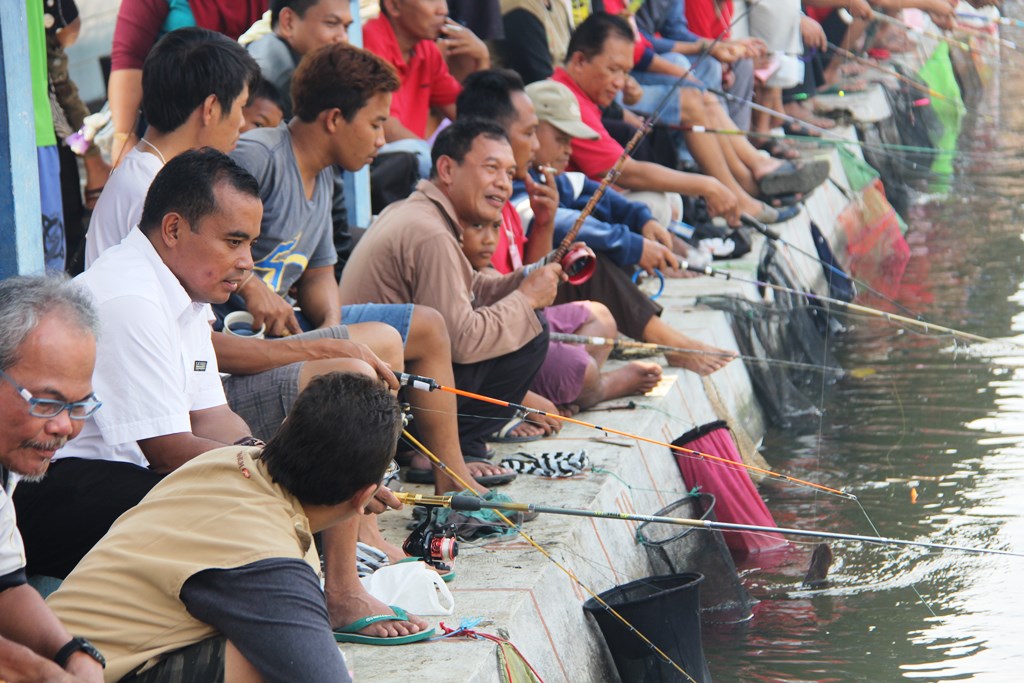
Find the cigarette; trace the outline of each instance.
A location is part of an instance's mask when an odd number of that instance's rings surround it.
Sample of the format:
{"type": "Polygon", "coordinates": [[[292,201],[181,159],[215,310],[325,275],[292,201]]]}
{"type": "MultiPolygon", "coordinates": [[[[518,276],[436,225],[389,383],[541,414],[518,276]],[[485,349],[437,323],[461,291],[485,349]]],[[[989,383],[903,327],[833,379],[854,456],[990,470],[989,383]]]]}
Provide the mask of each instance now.
{"type": "Polygon", "coordinates": [[[537,171],[541,174],[545,176],[549,174],[553,176],[559,175],[559,172],[555,168],[548,166],[544,166],[542,165],[537,167],[537,171]]]}

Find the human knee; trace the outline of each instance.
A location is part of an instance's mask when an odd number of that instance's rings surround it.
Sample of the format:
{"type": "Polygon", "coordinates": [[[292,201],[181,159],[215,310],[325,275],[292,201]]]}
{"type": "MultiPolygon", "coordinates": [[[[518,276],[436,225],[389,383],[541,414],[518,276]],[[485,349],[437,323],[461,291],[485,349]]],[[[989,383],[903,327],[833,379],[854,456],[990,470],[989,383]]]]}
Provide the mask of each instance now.
{"type": "Polygon", "coordinates": [[[433,349],[440,348],[450,348],[450,338],[444,318],[437,310],[431,307],[420,305],[415,305],[411,320],[409,337],[411,342],[433,349]]]}
{"type": "Polygon", "coordinates": [[[616,323],[612,314],[608,307],[604,304],[596,301],[587,301],[586,304],[590,312],[592,318],[591,323],[594,330],[594,334],[598,336],[613,337],[617,336],[618,332],[616,323]]]}
{"type": "Polygon", "coordinates": [[[693,88],[680,88],[680,108],[684,118],[687,122],[693,125],[701,125],[705,122],[706,114],[704,100],[704,96],[702,92],[693,88]]]}
{"type": "Polygon", "coordinates": [[[351,341],[364,344],[378,357],[397,371],[403,368],[404,347],[401,335],[395,328],[385,323],[375,322],[367,322],[349,325],[349,336],[351,341]]]}

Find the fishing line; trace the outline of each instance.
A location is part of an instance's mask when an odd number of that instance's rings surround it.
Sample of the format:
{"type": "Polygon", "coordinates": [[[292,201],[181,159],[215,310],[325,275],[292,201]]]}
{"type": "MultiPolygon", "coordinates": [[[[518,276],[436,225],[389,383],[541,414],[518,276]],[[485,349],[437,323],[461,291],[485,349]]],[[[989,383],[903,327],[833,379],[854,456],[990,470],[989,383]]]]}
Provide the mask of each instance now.
{"type": "MultiPolygon", "coordinates": [[[[921,316],[894,299],[890,297],[856,277],[825,261],[818,256],[795,245],[783,238],[781,234],[748,214],[741,212],[740,219],[742,223],[755,230],[771,241],[777,242],[814,261],[824,268],[830,273],[849,280],[859,287],[903,311],[903,312],[920,320],[921,316]]],[[[828,282],[831,288],[831,276],[828,282]]]]}
{"type": "Polygon", "coordinates": [[[773,480],[784,481],[795,485],[813,488],[844,498],[854,495],[844,491],[751,465],[750,465],[643,436],[608,427],[604,427],[574,418],[532,408],[516,403],[493,398],[480,394],[442,385],[431,378],[405,373],[395,373],[401,386],[407,386],[426,392],[438,390],[496,405],[513,408],[528,413],[538,414],[568,423],[626,437],[650,444],[668,448],[675,452],[692,455],[704,460],[719,462],[737,469],[745,469],[765,476],[773,480]]]}
{"type": "Polygon", "coordinates": [[[962,51],[971,52],[972,48],[968,43],[940,34],[935,33],[918,27],[912,26],[901,20],[878,11],[872,10],[873,18],[888,24],[937,40],[947,43],[952,46],[959,47],[962,51]]]}
{"type": "MultiPolygon", "coordinates": [[[[490,508],[504,523],[514,530],[528,543],[550,561],[586,592],[605,610],[617,619],[643,642],[646,646],[693,683],[697,683],[684,669],[634,626],[586,584],[571,570],[557,560],[518,525],[514,524],[500,509],[490,508]]],[[[402,435],[409,441],[437,467],[464,488],[472,492],[473,496],[459,496],[465,500],[475,500],[485,502],[470,485],[448,467],[424,445],[403,428],[402,435]]],[[[395,492],[397,498],[418,504],[419,500],[411,500],[411,496],[421,497],[417,495],[395,492]]],[[[420,382],[426,378],[416,378],[420,382]]]]}
{"type": "MultiPolygon", "coordinates": [[[[602,179],[599,185],[577,217],[573,225],[555,250],[544,259],[543,263],[563,262],[585,221],[607,189],[619,176],[631,152],[651,130],[665,108],[693,71],[711,52],[724,36],[746,16],[761,0],[751,0],[743,11],[736,16],[699,54],[671,87],[667,89],[651,116],[645,119],[624,147],[619,157],[602,179]]],[[[571,260],[563,266],[566,271],[586,272],[588,278],[597,262],[593,254],[578,256],[575,261],[571,260]]]]}
{"type": "Polygon", "coordinates": [[[902,547],[916,547],[934,550],[950,550],[972,554],[1024,558],[1024,553],[990,548],[892,538],[878,535],[871,536],[786,527],[769,526],[733,523],[665,516],[590,510],[505,501],[491,501],[475,496],[457,494],[440,496],[408,493],[394,493],[405,503],[420,505],[447,507],[455,511],[504,510],[592,518],[665,524],[717,531],[744,531],[850,541],[874,545],[884,545],[902,547]]]}
{"type": "Polygon", "coordinates": [[[1010,340],[996,340],[949,327],[915,319],[819,294],[803,291],[780,285],[737,275],[729,271],[721,270],[706,266],[692,266],[682,259],[679,268],[726,280],[734,280],[785,293],[807,297],[812,300],[837,305],[848,309],[892,322],[919,328],[929,333],[934,332],[948,334],[969,341],[996,344],[1005,344],[1024,349],[1024,344],[1010,340]]]}
{"type": "Polygon", "coordinates": [[[600,346],[608,346],[618,349],[642,349],[656,351],[663,353],[684,353],[741,360],[751,363],[766,364],[838,375],[842,377],[845,373],[842,368],[771,358],[764,358],[736,353],[726,352],[717,352],[628,340],[563,333],[550,333],[549,337],[551,341],[573,344],[600,346]]]}

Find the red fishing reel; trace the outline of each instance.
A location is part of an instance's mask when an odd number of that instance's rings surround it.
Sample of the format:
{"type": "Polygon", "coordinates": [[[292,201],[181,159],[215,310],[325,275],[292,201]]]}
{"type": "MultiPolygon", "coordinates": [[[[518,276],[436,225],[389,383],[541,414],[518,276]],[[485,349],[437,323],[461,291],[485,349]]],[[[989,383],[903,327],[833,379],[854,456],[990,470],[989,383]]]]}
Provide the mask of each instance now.
{"type": "Polygon", "coordinates": [[[590,248],[584,245],[580,245],[566,253],[560,262],[563,271],[567,276],[569,284],[580,285],[590,279],[596,268],[596,255],[590,248]]]}

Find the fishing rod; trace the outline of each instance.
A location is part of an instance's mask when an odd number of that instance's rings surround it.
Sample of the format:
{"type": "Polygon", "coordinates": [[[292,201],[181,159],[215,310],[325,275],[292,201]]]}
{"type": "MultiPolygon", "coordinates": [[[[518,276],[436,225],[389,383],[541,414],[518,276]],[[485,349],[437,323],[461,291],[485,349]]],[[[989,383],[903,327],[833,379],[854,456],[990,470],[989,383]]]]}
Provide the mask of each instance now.
{"type": "MultiPolygon", "coordinates": [[[[516,531],[522,538],[566,575],[577,585],[587,593],[607,612],[617,619],[648,647],[653,652],[684,676],[690,683],[697,683],[684,669],[598,594],[586,584],[570,569],[556,559],[544,548],[518,525],[514,524],[500,509],[494,507],[493,512],[510,528],[516,531]]],[[[450,469],[429,449],[404,428],[402,434],[404,438],[430,460],[433,465],[446,474],[464,488],[472,492],[472,496],[459,496],[468,500],[476,499],[483,502],[483,498],[461,477],[450,469]]],[[[403,503],[408,494],[393,492],[403,503]]],[[[426,377],[406,376],[415,377],[417,381],[427,381],[426,377]]]]}
{"type": "Polygon", "coordinates": [[[965,18],[997,23],[1006,26],[1011,26],[1019,28],[1024,28],[1024,21],[1012,18],[999,16],[1000,17],[991,17],[979,14],[966,12],[957,12],[957,16],[963,17],[965,18]]]}
{"type": "MultiPolygon", "coordinates": [[[[880,142],[869,142],[853,139],[848,139],[838,136],[827,138],[803,135],[796,135],[781,133],[746,131],[739,129],[729,129],[715,128],[698,125],[674,124],[658,124],[665,128],[686,132],[755,137],[769,139],[790,140],[797,139],[815,144],[836,146],[853,145],[871,150],[886,152],[910,152],[923,154],[942,155],[952,155],[957,154],[957,150],[945,150],[929,147],[880,142]]],[[[794,122],[800,120],[791,117],[794,122]]],[[[768,109],[774,113],[778,112],[768,109]]]]}
{"type": "Polygon", "coordinates": [[[1024,344],[1010,340],[997,340],[956,329],[850,302],[755,279],[739,276],[729,271],[716,269],[709,266],[693,266],[681,260],[679,264],[680,269],[726,280],[733,280],[771,289],[780,292],[804,297],[823,303],[834,305],[859,313],[916,328],[927,333],[944,333],[963,340],[991,344],[1006,344],[1024,349],[1024,344]]]}
{"type": "Polygon", "coordinates": [[[921,316],[899,302],[859,279],[845,272],[833,264],[826,262],[818,256],[799,247],[784,239],[780,233],[770,228],[762,222],[746,213],[741,213],[740,219],[743,224],[754,229],[768,239],[778,243],[816,262],[833,274],[851,281],[856,286],[862,288],[875,296],[900,309],[905,313],[920,320],[921,316]]]}
{"type": "Polygon", "coordinates": [[[609,427],[605,427],[571,417],[545,411],[520,404],[490,397],[480,394],[442,385],[432,378],[406,373],[395,373],[400,385],[428,392],[438,390],[500,406],[513,408],[524,413],[530,413],[637,440],[666,448],[685,455],[720,463],[739,469],[745,469],[773,479],[811,488],[851,500],[858,500],[854,494],[762,468],[706,453],[609,427]]]}
{"type": "Polygon", "coordinates": [[[962,50],[970,52],[971,48],[968,43],[940,34],[910,25],[899,19],[873,9],[872,14],[874,19],[907,30],[941,41],[960,48],[962,50]]]}
{"type": "Polygon", "coordinates": [[[592,212],[607,189],[619,176],[632,151],[651,130],[672,97],[677,97],[678,90],[697,66],[707,57],[728,31],[747,15],[760,0],[752,0],[741,13],[710,42],[704,48],[672,86],[668,88],[655,108],[653,113],[635,132],[624,147],[619,157],[602,179],[599,185],[577,217],[573,225],[555,250],[544,259],[545,263],[560,262],[569,278],[570,283],[585,282],[590,276],[596,266],[596,256],[587,248],[577,248],[570,254],[570,249],[587,218],[592,212]]]}
{"type": "Polygon", "coordinates": [[[901,81],[930,96],[938,98],[944,101],[952,99],[942,93],[931,88],[925,84],[920,83],[909,77],[895,70],[881,66],[872,60],[858,55],[853,52],[831,42],[826,42],[829,48],[846,58],[851,59],[867,67],[889,76],[894,77],[901,81]]]}
{"type": "Polygon", "coordinates": [[[768,364],[799,369],[835,374],[841,377],[846,374],[842,368],[770,358],[761,358],[754,356],[724,352],[715,352],[630,340],[552,332],[548,335],[551,341],[574,344],[597,346],[610,346],[617,349],[639,349],[655,351],[662,353],[685,353],[726,358],[735,358],[752,363],[768,364]]]}
{"type": "Polygon", "coordinates": [[[606,511],[596,511],[512,502],[493,502],[466,495],[430,495],[395,492],[396,496],[404,503],[418,505],[449,508],[456,511],[478,511],[482,509],[500,509],[531,513],[539,513],[592,518],[667,524],[717,531],[742,531],[851,541],[880,545],[926,548],[932,550],[951,550],[976,554],[1024,558],[1024,553],[960,545],[898,539],[889,537],[848,534],[804,529],[720,522],[707,520],[606,511]]]}

